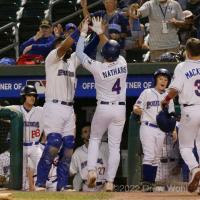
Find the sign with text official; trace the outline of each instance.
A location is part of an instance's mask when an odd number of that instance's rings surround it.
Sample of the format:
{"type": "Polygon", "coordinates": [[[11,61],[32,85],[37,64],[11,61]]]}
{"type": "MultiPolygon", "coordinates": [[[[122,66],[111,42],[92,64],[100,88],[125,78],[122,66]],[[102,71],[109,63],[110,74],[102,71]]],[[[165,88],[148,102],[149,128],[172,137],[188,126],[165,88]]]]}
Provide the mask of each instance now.
{"type": "MultiPolygon", "coordinates": [[[[9,77],[1,78],[0,83],[0,98],[16,98],[20,97],[20,93],[21,87],[27,84],[35,85],[35,86],[40,97],[44,97],[44,93],[46,84],[44,77],[40,77],[36,76],[38,77],[23,77],[13,78],[9,77]]],[[[150,75],[129,75],[127,79],[127,96],[130,97],[137,97],[144,89],[152,87],[153,83],[153,77],[150,75]]],[[[95,98],[96,92],[95,87],[94,80],[92,76],[78,76],[75,96],[81,98],[95,98]]]]}

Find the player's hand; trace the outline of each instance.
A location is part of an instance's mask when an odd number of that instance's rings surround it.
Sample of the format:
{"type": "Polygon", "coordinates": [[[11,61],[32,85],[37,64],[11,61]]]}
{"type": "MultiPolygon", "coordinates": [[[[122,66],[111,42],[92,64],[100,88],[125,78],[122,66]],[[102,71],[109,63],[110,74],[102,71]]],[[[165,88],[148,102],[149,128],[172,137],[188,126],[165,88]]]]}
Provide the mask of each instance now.
{"type": "Polygon", "coordinates": [[[90,26],[91,29],[99,35],[103,33],[103,25],[104,27],[102,18],[98,17],[93,17],[92,20],[92,24],[94,25],[90,26]]]}
{"type": "Polygon", "coordinates": [[[166,101],[165,99],[161,101],[161,108],[163,109],[168,107],[169,101],[166,101]]]}
{"type": "Polygon", "coordinates": [[[40,31],[38,31],[34,37],[35,42],[36,41],[41,38],[43,37],[43,33],[40,31]]]}
{"type": "Polygon", "coordinates": [[[80,31],[82,35],[83,37],[83,35],[86,36],[89,28],[89,18],[85,18],[82,22],[81,24],[81,28],[80,31]]]}
{"type": "Polygon", "coordinates": [[[32,50],[32,45],[27,46],[24,50],[23,53],[23,54],[27,54],[28,52],[32,50]]]}

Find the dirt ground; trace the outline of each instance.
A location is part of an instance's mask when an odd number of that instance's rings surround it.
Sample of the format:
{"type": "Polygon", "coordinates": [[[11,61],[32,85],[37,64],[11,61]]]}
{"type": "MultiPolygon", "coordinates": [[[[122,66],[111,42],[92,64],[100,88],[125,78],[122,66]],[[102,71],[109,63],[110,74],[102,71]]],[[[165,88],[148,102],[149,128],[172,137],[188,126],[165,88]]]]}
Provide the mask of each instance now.
{"type": "Polygon", "coordinates": [[[136,192],[116,192],[114,193],[113,194],[111,200],[200,200],[200,195],[196,194],[198,193],[179,192],[156,192],[152,193],[136,192]]]}

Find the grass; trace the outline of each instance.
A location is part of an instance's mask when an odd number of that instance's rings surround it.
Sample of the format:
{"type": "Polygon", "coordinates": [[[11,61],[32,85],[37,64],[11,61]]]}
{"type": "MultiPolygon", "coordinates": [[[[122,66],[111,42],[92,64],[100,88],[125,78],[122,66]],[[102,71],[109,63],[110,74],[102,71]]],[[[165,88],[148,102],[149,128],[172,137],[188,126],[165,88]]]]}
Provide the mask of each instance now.
{"type": "Polygon", "coordinates": [[[112,196],[112,194],[101,192],[90,193],[76,192],[12,192],[13,196],[12,194],[14,200],[109,200],[112,196]]]}

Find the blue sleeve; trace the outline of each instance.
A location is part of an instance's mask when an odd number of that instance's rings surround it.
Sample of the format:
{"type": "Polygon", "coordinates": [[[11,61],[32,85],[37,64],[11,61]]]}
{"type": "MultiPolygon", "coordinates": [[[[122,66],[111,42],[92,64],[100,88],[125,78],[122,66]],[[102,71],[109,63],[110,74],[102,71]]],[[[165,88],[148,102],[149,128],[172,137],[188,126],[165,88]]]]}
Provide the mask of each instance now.
{"type": "Polygon", "coordinates": [[[20,54],[24,52],[23,51],[26,47],[36,43],[36,41],[32,38],[34,37],[30,38],[30,39],[26,41],[21,44],[19,50],[20,50],[20,54]]]}
{"type": "Polygon", "coordinates": [[[32,50],[33,50],[36,51],[34,50],[39,51],[43,51],[45,55],[46,53],[46,55],[52,50],[54,41],[53,39],[51,42],[44,44],[33,44],[32,46],[32,50]]]}

